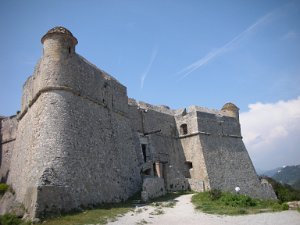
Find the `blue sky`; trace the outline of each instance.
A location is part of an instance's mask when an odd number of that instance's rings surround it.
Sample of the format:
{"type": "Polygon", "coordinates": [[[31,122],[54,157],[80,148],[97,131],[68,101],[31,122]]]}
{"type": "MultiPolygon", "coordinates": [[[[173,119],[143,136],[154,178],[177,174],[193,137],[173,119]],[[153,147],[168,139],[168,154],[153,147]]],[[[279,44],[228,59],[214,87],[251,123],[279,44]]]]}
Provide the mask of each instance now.
{"type": "MultiPolygon", "coordinates": [[[[125,1],[105,0],[40,1],[36,0],[20,1],[12,0],[8,1],[0,0],[0,24],[1,28],[0,47],[0,114],[10,116],[20,109],[22,86],[28,76],[32,74],[35,64],[42,53],[41,37],[51,28],[58,25],[67,27],[79,41],[76,51],[91,62],[115,77],[127,87],[128,96],[153,104],[163,104],[175,109],[195,105],[219,109],[227,102],[234,102],[241,110],[241,118],[251,111],[251,105],[259,104],[277,106],[279,102],[289,103],[298,100],[300,93],[300,1],[272,0],[219,1],[145,0],[125,1]]],[[[296,147],[292,144],[293,152],[288,160],[281,160],[266,167],[283,164],[300,163],[300,159],[295,161],[296,147]]],[[[245,141],[252,158],[254,153],[248,142],[248,135],[245,141]]],[[[290,116],[300,123],[298,110],[290,116]]],[[[264,159],[253,162],[263,168],[264,159]]],[[[249,133],[246,126],[244,134],[255,132],[255,128],[249,133]]],[[[257,125],[260,128],[260,122],[254,121],[257,125]]],[[[272,119],[271,113],[268,119],[272,119]]]]}

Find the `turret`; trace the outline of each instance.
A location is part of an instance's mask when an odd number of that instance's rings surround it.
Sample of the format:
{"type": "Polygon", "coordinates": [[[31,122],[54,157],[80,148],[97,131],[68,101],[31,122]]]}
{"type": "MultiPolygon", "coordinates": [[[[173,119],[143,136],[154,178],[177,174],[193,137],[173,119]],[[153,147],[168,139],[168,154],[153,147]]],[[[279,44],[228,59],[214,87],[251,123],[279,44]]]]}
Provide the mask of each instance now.
{"type": "Polygon", "coordinates": [[[69,30],[63,27],[58,26],[51,29],[42,37],[41,41],[44,46],[43,47],[43,56],[58,60],[65,58],[75,53],[75,47],[78,42],[77,40],[69,30]]]}
{"type": "Polygon", "coordinates": [[[235,117],[239,122],[239,108],[235,105],[232,103],[226,103],[222,108],[221,110],[227,112],[230,116],[235,117]]]}

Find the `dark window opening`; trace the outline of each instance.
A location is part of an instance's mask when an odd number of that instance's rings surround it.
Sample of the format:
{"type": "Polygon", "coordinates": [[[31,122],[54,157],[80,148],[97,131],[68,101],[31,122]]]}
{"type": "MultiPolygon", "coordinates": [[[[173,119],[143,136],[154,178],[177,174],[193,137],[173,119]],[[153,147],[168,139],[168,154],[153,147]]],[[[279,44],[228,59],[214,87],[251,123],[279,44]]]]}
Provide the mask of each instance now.
{"type": "Polygon", "coordinates": [[[182,135],[186,135],[188,132],[187,124],[182,124],[180,127],[180,134],[182,135]]]}
{"type": "Polygon", "coordinates": [[[71,47],[69,47],[68,50],[69,54],[71,54],[71,47]]]}
{"type": "Polygon", "coordinates": [[[147,153],[146,155],[147,145],[145,144],[141,144],[143,156],[144,162],[148,161],[147,160],[147,153]]]}
{"type": "Polygon", "coordinates": [[[151,175],[151,169],[146,169],[148,170],[144,171],[144,175],[151,175]]]}
{"type": "Polygon", "coordinates": [[[191,178],[191,171],[189,170],[193,169],[193,167],[192,162],[188,161],[186,161],[185,164],[186,169],[186,173],[185,177],[187,178],[191,178]]]}

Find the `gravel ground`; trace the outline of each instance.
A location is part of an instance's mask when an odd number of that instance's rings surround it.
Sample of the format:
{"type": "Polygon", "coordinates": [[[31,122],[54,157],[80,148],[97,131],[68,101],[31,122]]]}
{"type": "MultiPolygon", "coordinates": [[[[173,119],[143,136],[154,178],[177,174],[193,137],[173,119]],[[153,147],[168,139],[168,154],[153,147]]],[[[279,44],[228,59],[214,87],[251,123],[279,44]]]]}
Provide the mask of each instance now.
{"type": "Polygon", "coordinates": [[[173,208],[167,207],[157,207],[150,205],[138,207],[132,212],[130,212],[121,217],[119,217],[117,221],[107,223],[111,225],[122,225],[126,224],[135,225],[149,224],[170,225],[168,224],[177,225],[175,224],[200,225],[202,224],[207,225],[247,225],[251,224],[256,225],[300,225],[300,213],[294,210],[272,213],[264,213],[252,215],[233,216],[213,215],[200,212],[195,210],[191,201],[191,194],[189,195],[183,195],[175,199],[177,205],[173,208]]]}

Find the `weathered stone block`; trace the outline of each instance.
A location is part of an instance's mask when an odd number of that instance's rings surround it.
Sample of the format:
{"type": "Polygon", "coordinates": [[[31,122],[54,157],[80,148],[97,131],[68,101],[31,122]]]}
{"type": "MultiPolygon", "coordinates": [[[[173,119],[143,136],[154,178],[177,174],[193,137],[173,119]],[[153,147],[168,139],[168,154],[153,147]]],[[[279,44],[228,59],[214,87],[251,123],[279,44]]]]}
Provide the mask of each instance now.
{"type": "Polygon", "coordinates": [[[166,193],[164,181],[164,179],[158,177],[155,177],[151,178],[145,178],[143,182],[143,184],[141,196],[142,201],[146,202],[151,199],[152,199],[165,195],[166,193]]]}

